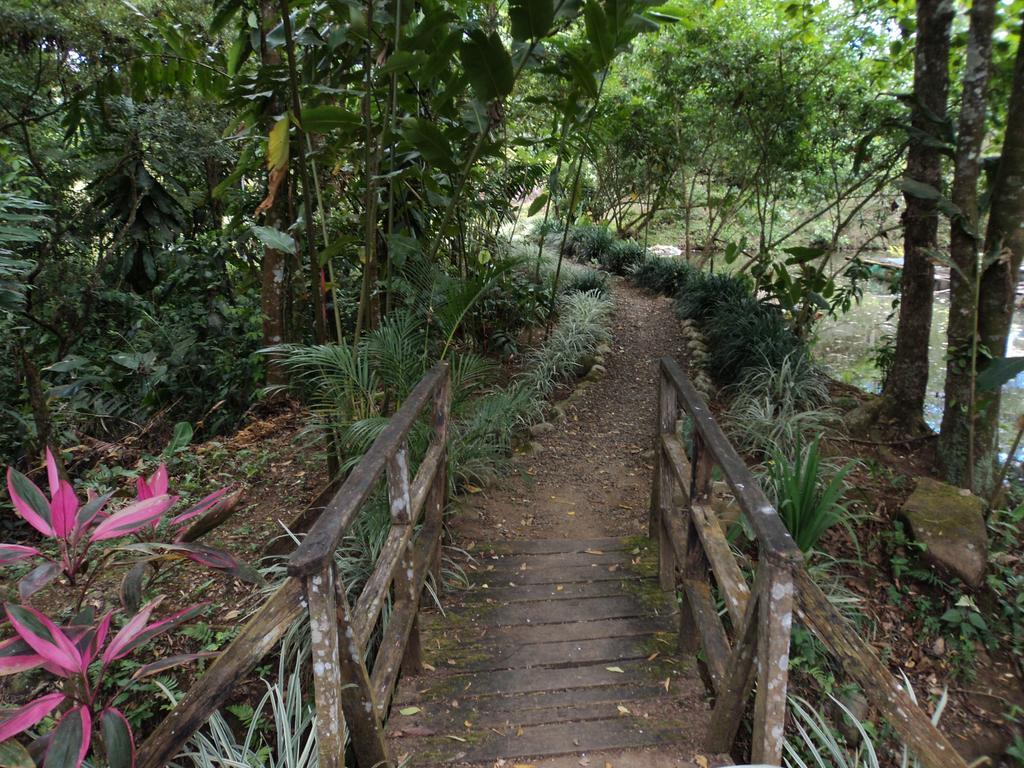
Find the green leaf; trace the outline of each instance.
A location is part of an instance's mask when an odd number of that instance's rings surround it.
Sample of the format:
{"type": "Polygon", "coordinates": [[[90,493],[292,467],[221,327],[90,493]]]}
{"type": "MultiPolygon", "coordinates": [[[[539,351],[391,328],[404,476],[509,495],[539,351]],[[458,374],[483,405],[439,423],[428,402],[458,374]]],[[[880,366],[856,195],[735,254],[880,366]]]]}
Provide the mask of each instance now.
{"type": "Polygon", "coordinates": [[[462,61],[466,75],[474,92],[482,101],[490,102],[507,96],[512,91],[514,76],[511,58],[497,32],[486,34],[481,30],[473,30],[461,45],[462,61]]]}
{"type": "Polygon", "coordinates": [[[528,216],[532,216],[539,212],[546,204],[549,197],[549,193],[544,192],[533,201],[529,207],[528,212],[528,216]]]}
{"type": "Polygon", "coordinates": [[[593,72],[584,59],[572,51],[566,53],[566,57],[570,70],[573,82],[579,87],[581,91],[591,98],[596,98],[598,93],[598,86],[593,72]]]}
{"type": "Polygon", "coordinates": [[[78,756],[82,750],[82,744],[90,737],[85,728],[85,720],[87,710],[83,705],[67,712],[61,719],[53,732],[52,739],[45,756],[44,768],[76,768],[80,763],[78,756]]]}
{"type": "Polygon", "coordinates": [[[934,187],[926,183],[906,178],[901,178],[896,183],[897,187],[907,194],[911,196],[926,200],[937,201],[942,198],[941,192],[934,187]]]}
{"type": "Polygon", "coordinates": [[[421,708],[414,706],[410,706],[399,709],[400,714],[404,716],[411,716],[419,713],[422,711],[421,708]]]}
{"type": "Polygon", "coordinates": [[[784,248],[783,251],[793,257],[786,261],[786,265],[800,265],[817,259],[825,254],[825,249],[821,248],[813,247],[796,246],[789,248],[784,248]]]}
{"type": "Polygon", "coordinates": [[[128,722],[120,711],[113,709],[105,709],[101,716],[101,727],[109,768],[131,768],[134,764],[135,752],[131,730],[128,722]]]}
{"type": "Polygon", "coordinates": [[[173,453],[181,450],[185,448],[191,443],[194,433],[193,429],[190,422],[179,422],[175,425],[173,437],[165,449],[165,453],[173,453]]]}
{"type": "Polygon", "coordinates": [[[548,35],[555,17],[555,9],[553,0],[510,0],[509,9],[512,35],[515,40],[539,40],[548,35]]]}
{"type": "Polygon", "coordinates": [[[25,747],[13,739],[0,743],[0,768],[35,768],[35,763],[25,747]]]}
{"type": "Polygon", "coordinates": [[[991,391],[999,389],[1007,382],[1013,379],[1024,371],[1024,357],[998,357],[990,359],[977,377],[976,384],[979,391],[991,391]]]}
{"type": "Polygon", "coordinates": [[[312,133],[325,133],[339,128],[354,129],[361,126],[361,120],[357,115],[341,107],[332,105],[323,105],[315,107],[302,109],[300,123],[303,130],[312,133]]]}
{"type": "Polygon", "coordinates": [[[267,247],[271,249],[285,252],[291,254],[295,254],[297,250],[295,240],[290,235],[272,227],[252,225],[250,229],[254,235],[267,247]]]}
{"type": "Polygon", "coordinates": [[[613,59],[615,42],[613,38],[605,11],[597,0],[589,0],[586,5],[584,11],[587,38],[590,43],[592,52],[598,69],[605,69],[613,59]]]}
{"type": "Polygon", "coordinates": [[[446,170],[450,170],[454,167],[453,154],[451,146],[447,139],[435,123],[423,118],[410,118],[405,119],[402,124],[401,135],[407,141],[430,163],[446,170]]]}
{"type": "Polygon", "coordinates": [[[384,64],[376,71],[381,75],[388,75],[402,73],[420,67],[428,61],[429,57],[425,52],[419,51],[398,51],[391,55],[384,64]]]}

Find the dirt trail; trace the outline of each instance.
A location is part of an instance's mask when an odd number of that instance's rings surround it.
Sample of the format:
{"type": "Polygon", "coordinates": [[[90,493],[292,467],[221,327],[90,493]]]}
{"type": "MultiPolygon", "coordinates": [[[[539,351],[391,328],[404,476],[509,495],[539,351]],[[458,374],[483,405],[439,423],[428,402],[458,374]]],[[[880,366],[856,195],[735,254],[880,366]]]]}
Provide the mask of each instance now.
{"type": "Polygon", "coordinates": [[[505,480],[468,499],[456,524],[457,531],[468,540],[497,541],[503,538],[589,538],[646,533],[658,358],[669,355],[682,360],[685,345],[669,298],[651,296],[616,278],[612,285],[615,308],[612,320],[612,351],[605,356],[606,377],[588,384],[566,407],[566,419],[535,440],[538,452],[517,455],[505,480]]]}

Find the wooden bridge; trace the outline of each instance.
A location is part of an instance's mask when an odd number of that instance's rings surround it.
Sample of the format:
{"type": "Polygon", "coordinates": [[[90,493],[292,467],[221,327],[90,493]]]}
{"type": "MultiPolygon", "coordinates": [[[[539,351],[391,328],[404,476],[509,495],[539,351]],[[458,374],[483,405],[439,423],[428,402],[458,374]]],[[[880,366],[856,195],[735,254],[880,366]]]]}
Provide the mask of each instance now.
{"type": "Polygon", "coordinates": [[[810,578],[801,555],[775,511],[679,367],[668,358],[661,359],[649,539],[530,540],[485,547],[467,589],[441,596],[446,611],[421,610],[429,574],[437,586],[443,511],[446,503],[449,373],[441,363],[420,382],[328,504],[289,561],[289,576],[140,748],[139,767],[158,768],[168,763],[298,619],[310,621],[320,767],[479,764],[562,756],[574,766],[590,764],[584,753],[656,748],[675,750],[680,767],[693,755],[731,752],[749,711],[749,727],[742,734],[752,762],[780,766],[786,730],[789,643],[794,620],[813,632],[926,768],[966,768],[966,763],[810,578]],[[373,572],[352,606],[334,568],[334,551],[381,482],[389,495],[392,526],[373,572]],[[727,485],[731,503],[755,534],[756,551],[738,555],[728,543],[712,497],[716,471],[727,485]],[[408,435],[425,418],[433,437],[413,476],[408,435]]]}

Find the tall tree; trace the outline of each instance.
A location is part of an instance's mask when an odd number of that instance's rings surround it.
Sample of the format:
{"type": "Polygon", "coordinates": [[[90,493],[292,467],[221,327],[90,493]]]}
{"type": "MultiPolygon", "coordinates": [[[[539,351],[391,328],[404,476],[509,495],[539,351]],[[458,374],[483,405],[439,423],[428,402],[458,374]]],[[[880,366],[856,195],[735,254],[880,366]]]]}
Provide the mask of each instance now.
{"type": "MultiPolygon", "coordinates": [[[[985,267],[980,280],[978,329],[980,346],[994,359],[1005,357],[1015,304],[1015,292],[1024,255],[1024,46],[1018,46],[1003,144],[992,190],[988,224],[982,254],[985,267]]],[[[999,420],[1000,390],[996,388],[986,395],[985,407],[977,414],[975,426],[976,453],[975,466],[990,470],[996,457],[999,420]]]]}
{"type": "Polygon", "coordinates": [[[950,310],[947,331],[947,351],[944,407],[938,454],[949,481],[970,487],[974,485],[973,415],[976,403],[975,381],[978,347],[977,343],[979,254],[981,243],[978,197],[978,184],[981,168],[981,154],[986,131],[986,98],[991,62],[992,40],[996,5],[995,0],[975,0],[971,9],[955,157],[952,202],[955,207],[951,222],[950,240],[951,278],[950,310]]]}
{"type": "MultiPolygon", "coordinates": [[[[901,298],[894,363],[886,379],[878,414],[879,420],[907,433],[924,432],[923,410],[928,378],[928,354],[934,284],[934,268],[930,255],[937,248],[938,212],[935,200],[911,186],[905,193],[904,232],[904,260],[901,282],[901,298]]],[[[917,37],[914,59],[914,84],[911,117],[912,131],[905,178],[912,184],[922,184],[941,190],[941,128],[945,120],[949,77],[950,30],[955,6],[948,0],[917,0],[917,37]]]]}

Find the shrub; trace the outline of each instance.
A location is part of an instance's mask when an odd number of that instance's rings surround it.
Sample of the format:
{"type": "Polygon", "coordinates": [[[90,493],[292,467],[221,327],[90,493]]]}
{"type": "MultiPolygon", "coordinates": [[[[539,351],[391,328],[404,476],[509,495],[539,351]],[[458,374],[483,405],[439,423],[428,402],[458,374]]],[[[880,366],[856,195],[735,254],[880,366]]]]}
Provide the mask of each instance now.
{"type": "Polygon", "coordinates": [[[607,227],[595,225],[578,225],[570,229],[567,242],[567,248],[572,257],[580,261],[596,261],[602,264],[605,253],[612,248],[615,242],[615,237],[607,227]]]}
{"type": "Polygon", "coordinates": [[[763,303],[748,295],[736,303],[719,301],[701,327],[707,341],[710,368],[718,382],[726,385],[738,381],[748,368],[766,364],[777,365],[789,355],[802,353],[805,345],[791,330],[777,307],[763,303]]]}
{"type": "Polygon", "coordinates": [[[694,279],[688,280],[685,288],[677,295],[676,310],[681,319],[694,321],[701,325],[721,305],[738,305],[752,297],[752,286],[747,278],[740,276],[695,272],[694,279]]]}
{"type": "Polygon", "coordinates": [[[630,275],[637,266],[646,259],[646,249],[638,242],[630,240],[622,240],[615,242],[598,257],[598,261],[604,269],[613,274],[624,276],[630,275]]]}
{"type": "Polygon", "coordinates": [[[697,270],[685,261],[670,258],[650,257],[635,266],[633,273],[633,280],[640,287],[652,293],[676,297],[688,284],[693,277],[698,274],[697,270]]]}
{"type": "Polygon", "coordinates": [[[853,467],[851,462],[840,469],[826,482],[817,438],[805,448],[799,452],[796,461],[792,462],[780,452],[774,452],[768,473],[768,488],[774,493],[779,514],[800,550],[807,553],[815,546],[824,532],[845,518],[847,511],[841,500],[844,494],[844,479],[853,467]]]}

